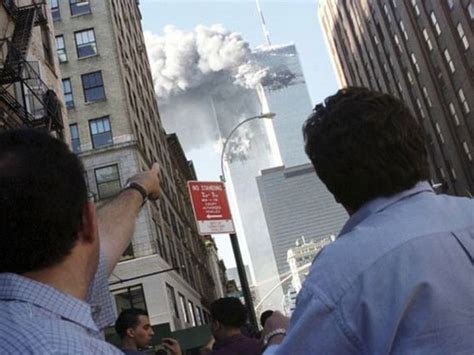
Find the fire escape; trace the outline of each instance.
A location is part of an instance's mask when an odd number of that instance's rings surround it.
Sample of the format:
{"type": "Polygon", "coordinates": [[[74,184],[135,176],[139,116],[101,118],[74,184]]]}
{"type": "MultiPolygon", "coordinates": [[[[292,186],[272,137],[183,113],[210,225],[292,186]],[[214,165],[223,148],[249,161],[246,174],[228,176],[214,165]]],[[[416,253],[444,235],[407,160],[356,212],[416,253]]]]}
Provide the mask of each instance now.
{"type": "Polygon", "coordinates": [[[2,5],[14,22],[14,30],[12,36],[0,38],[0,130],[26,127],[46,130],[56,132],[58,137],[62,137],[63,126],[62,121],[61,104],[55,92],[46,85],[39,75],[39,63],[26,61],[26,57],[32,34],[33,26],[48,24],[42,9],[44,1],[39,2],[34,0],[32,4],[27,6],[17,7],[14,0],[0,0],[0,7],[2,5]]]}

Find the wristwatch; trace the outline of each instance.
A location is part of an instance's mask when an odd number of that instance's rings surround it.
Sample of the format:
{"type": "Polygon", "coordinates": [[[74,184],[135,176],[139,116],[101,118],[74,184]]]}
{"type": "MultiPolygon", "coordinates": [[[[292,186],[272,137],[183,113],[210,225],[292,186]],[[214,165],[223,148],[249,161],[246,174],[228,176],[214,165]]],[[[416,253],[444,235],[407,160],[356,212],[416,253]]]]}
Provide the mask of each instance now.
{"type": "Polygon", "coordinates": [[[127,182],[127,183],[123,188],[121,191],[121,192],[129,189],[134,189],[138,191],[142,196],[143,199],[142,206],[148,201],[148,193],[145,188],[141,185],[135,182],[127,182]]]}
{"type": "Polygon", "coordinates": [[[266,347],[273,337],[280,335],[285,336],[286,336],[286,329],[282,328],[278,328],[268,333],[264,338],[264,346],[266,347]]]}

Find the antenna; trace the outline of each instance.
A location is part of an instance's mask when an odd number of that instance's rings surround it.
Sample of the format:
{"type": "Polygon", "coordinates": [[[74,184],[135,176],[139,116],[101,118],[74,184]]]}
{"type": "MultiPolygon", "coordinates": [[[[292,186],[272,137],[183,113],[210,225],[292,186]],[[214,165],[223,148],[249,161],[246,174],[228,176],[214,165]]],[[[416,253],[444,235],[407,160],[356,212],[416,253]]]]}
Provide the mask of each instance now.
{"type": "Polygon", "coordinates": [[[260,0],[256,0],[257,9],[260,17],[263,32],[267,45],[270,46],[271,44],[270,35],[267,27],[266,24],[260,4],[260,0]]]}

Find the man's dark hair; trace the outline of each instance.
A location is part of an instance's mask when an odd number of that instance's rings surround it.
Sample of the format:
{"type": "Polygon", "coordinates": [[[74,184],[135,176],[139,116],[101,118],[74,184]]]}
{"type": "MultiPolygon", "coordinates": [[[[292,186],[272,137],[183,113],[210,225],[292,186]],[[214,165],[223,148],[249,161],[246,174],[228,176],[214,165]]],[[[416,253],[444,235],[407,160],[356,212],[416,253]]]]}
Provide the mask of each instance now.
{"type": "Polygon", "coordinates": [[[218,321],[225,326],[235,328],[239,328],[243,326],[246,322],[247,318],[247,311],[245,307],[238,298],[232,297],[224,297],[226,298],[221,298],[213,302],[210,307],[211,314],[213,319],[218,321]]]}
{"type": "Polygon", "coordinates": [[[131,328],[135,328],[139,323],[139,316],[148,316],[148,314],[145,310],[139,309],[127,309],[122,311],[116,321],[115,325],[115,329],[117,333],[122,340],[126,335],[127,329],[131,328]]]}
{"type": "Polygon", "coordinates": [[[324,104],[318,104],[303,126],[306,153],[314,165],[317,174],[337,200],[346,207],[356,210],[371,199],[381,196],[389,196],[412,187],[419,181],[429,179],[429,170],[424,137],[422,129],[409,110],[401,101],[390,95],[369,90],[365,88],[350,87],[338,91],[335,95],[325,99],[324,104]]]}
{"type": "Polygon", "coordinates": [[[78,158],[72,154],[66,144],[43,132],[31,129],[6,131],[0,134],[0,272],[22,273],[44,269],[60,262],[68,255],[75,244],[82,219],[83,208],[87,201],[87,193],[82,166],[78,158]]]}
{"type": "Polygon", "coordinates": [[[271,317],[274,312],[275,311],[269,310],[267,310],[263,312],[260,317],[260,323],[263,328],[267,319],[271,317]]]}

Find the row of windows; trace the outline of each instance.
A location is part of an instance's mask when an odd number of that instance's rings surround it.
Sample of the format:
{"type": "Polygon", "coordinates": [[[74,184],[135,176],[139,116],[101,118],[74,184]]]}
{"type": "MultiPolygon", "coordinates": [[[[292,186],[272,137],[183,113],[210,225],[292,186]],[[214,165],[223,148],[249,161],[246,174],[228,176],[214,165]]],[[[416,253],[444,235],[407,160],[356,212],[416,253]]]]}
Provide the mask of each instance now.
{"type": "Polygon", "coordinates": [[[172,311],[173,316],[178,319],[182,318],[184,322],[193,326],[198,326],[203,325],[209,323],[210,318],[206,311],[197,305],[195,306],[191,300],[186,300],[185,296],[178,292],[179,302],[179,310],[175,291],[173,287],[166,283],[166,286],[169,304],[172,311]]]}
{"type": "MultiPolygon", "coordinates": [[[[69,0],[70,12],[71,16],[76,16],[83,15],[91,13],[91,9],[89,0],[69,0]]],[[[51,0],[50,3],[52,16],[54,21],[59,21],[61,18],[61,16],[59,4],[59,0],[51,0]]]]}
{"type": "MultiPolygon", "coordinates": [[[[96,72],[88,73],[81,75],[81,81],[83,89],[83,93],[84,99],[86,103],[91,103],[99,101],[106,99],[104,85],[101,70],[96,72]]],[[[69,109],[74,107],[74,99],[71,78],[66,78],[62,80],[62,81],[66,107],[69,109]]]]}
{"type": "MultiPolygon", "coordinates": [[[[80,58],[84,58],[94,56],[98,54],[96,41],[94,29],[85,29],[74,33],[75,42],[77,57],[80,58]]],[[[60,63],[64,63],[68,61],[68,58],[65,40],[63,35],[57,35],[56,38],[56,45],[58,58],[60,63]]]]}

